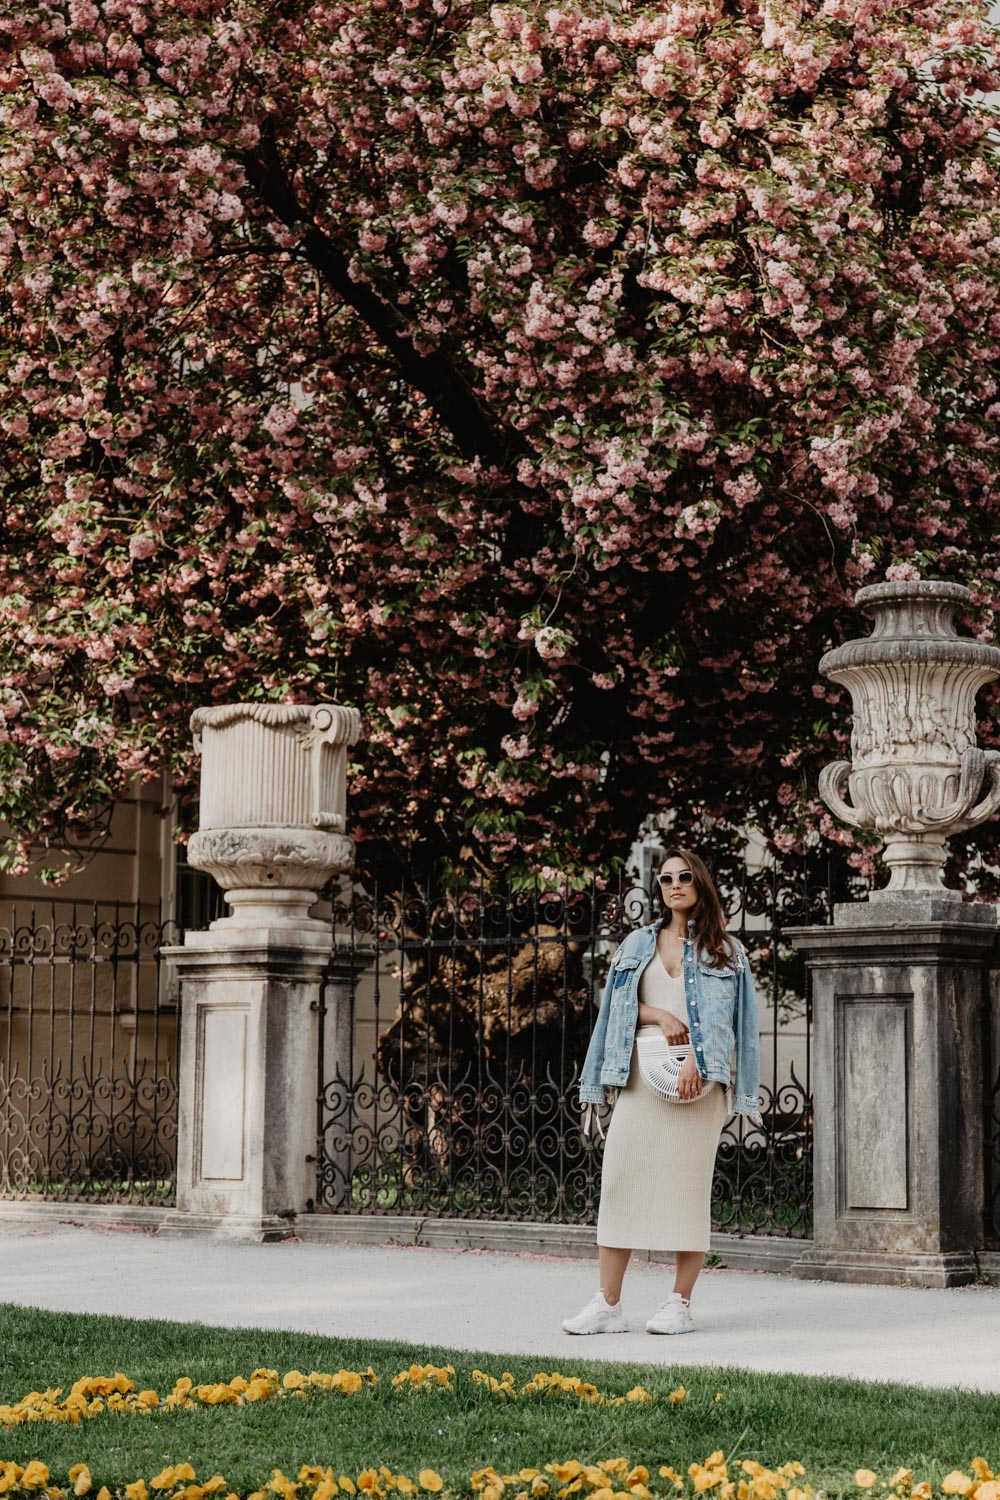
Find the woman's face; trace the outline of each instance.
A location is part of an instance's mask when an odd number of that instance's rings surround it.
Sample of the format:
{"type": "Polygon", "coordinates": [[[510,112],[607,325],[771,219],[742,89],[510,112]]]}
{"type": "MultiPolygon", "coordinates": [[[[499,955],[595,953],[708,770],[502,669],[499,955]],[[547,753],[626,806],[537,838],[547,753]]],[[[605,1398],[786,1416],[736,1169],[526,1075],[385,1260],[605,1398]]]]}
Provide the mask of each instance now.
{"type": "Polygon", "coordinates": [[[664,905],[669,913],[679,912],[684,914],[685,920],[691,916],[698,901],[697,891],[690,866],[683,860],[677,857],[666,859],[660,870],[660,890],[664,905]]]}

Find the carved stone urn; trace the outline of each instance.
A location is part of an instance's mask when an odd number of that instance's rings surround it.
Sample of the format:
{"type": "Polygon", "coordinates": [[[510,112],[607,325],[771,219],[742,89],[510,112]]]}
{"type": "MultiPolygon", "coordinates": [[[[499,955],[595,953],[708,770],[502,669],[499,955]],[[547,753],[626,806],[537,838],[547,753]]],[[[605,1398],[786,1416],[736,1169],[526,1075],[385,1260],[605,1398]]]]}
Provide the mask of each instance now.
{"type": "Polygon", "coordinates": [[[354,847],[345,832],[346,752],[361,734],[358,709],[331,704],[316,705],[244,703],[195,709],[190,721],[196,748],[202,755],[199,828],[188,844],[188,864],[211,873],[223,888],[233,913],[211,926],[324,928],[308,916],[321,888],[333,874],[352,868],[354,847]]]}
{"type": "Polygon", "coordinates": [[[824,655],[819,670],[832,681],[848,686],[853,702],[852,762],[840,761],[825,768],[819,778],[819,792],[836,817],[854,826],[873,829],[885,839],[884,857],[892,872],[889,886],[871,897],[893,899],[901,893],[942,893],[947,837],[982,823],[1000,808],[1000,752],[984,751],[976,746],[975,699],[980,687],[1000,676],[1000,649],[956,635],[952,616],[958,606],[972,603],[971,591],[957,584],[928,581],[899,581],[863,587],[856,596],[856,604],[876,618],[870,638],[850,641],[824,655]],[[845,782],[852,801],[843,798],[845,782]]]}

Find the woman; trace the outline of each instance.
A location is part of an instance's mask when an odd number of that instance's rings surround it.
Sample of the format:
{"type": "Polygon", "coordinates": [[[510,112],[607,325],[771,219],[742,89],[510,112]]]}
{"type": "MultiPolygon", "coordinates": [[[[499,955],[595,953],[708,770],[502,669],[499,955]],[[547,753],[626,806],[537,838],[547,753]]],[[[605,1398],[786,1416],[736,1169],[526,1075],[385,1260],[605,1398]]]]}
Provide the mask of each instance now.
{"type": "Polygon", "coordinates": [[[691,849],[673,848],[666,854],[659,875],[661,918],[627,936],[614,956],[582,1073],[580,1099],[590,1117],[608,1089],[619,1091],[605,1145],[598,1227],[600,1289],[579,1314],[562,1322],[565,1331],[576,1334],[628,1331],[620,1303],[622,1282],[633,1249],[676,1252],[675,1290],[646,1324],[647,1332],[669,1334],[693,1331],[690,1299],[710,1244],[711,1188],[718,1142],[727,1114],[733,1111],[758,1118],[759,1050],[757,999],[743,946],[727,934],[721,903],[704,862],[691,849]],[[660,1031],[670,1045],[691,1045],[678,1082],[679,1103],[664,1098],[641,1079],[633,1043],[639,1035],[660,1031]],[[734,1098],[732,1078],[733,1052],[736,1057],[734,1098]]]}

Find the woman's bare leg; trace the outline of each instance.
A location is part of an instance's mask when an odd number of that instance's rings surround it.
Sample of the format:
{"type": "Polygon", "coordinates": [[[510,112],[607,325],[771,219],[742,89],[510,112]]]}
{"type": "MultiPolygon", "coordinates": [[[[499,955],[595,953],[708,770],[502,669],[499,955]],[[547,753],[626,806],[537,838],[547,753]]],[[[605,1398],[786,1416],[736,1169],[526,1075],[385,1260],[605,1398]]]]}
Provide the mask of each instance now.
{"type": "Polygon", "coordinates": [[[632,1253],[630,1249],[599,1246],[600,1286],[609,1305],[616,1305],[620,1298],[623,1279],[632,1253]]]}
{"type": "Polygon", "coordinates": [[[690,1300],[696,1282],[705,1262],[704,1252],[677,1251],[676,1259],[674,1291],[680,1293],[685,1300],[690,1300]]]}

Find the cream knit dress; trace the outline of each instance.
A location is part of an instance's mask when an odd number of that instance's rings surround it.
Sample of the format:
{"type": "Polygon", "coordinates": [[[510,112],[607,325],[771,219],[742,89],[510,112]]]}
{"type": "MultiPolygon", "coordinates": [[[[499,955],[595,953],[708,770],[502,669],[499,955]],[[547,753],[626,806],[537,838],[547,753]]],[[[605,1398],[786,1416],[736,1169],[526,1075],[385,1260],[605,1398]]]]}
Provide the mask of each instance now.
{"type": "MultiPolygon", "coordinates": [[[[702,1098],[690,1103],[673,1103],[660,1096],[641,1079],[634,1046],[630,1074],[615,1103],[604,1149],[597,1241],[599,1246],[668,1251],[708,1251],[710,1247],[712,1179],[720,1135],[727,1115],[726,1092],[716,1081],[704,1084],[702,1098]]],[[[640,977],[639,1002],[671,1011],[684,1021],[687,1017],[683,977],[672,978],[656,951],[640,977]]],[[[653,1033],[659,1028],[639,1027],[637,1034],[653,1033]]]]}

